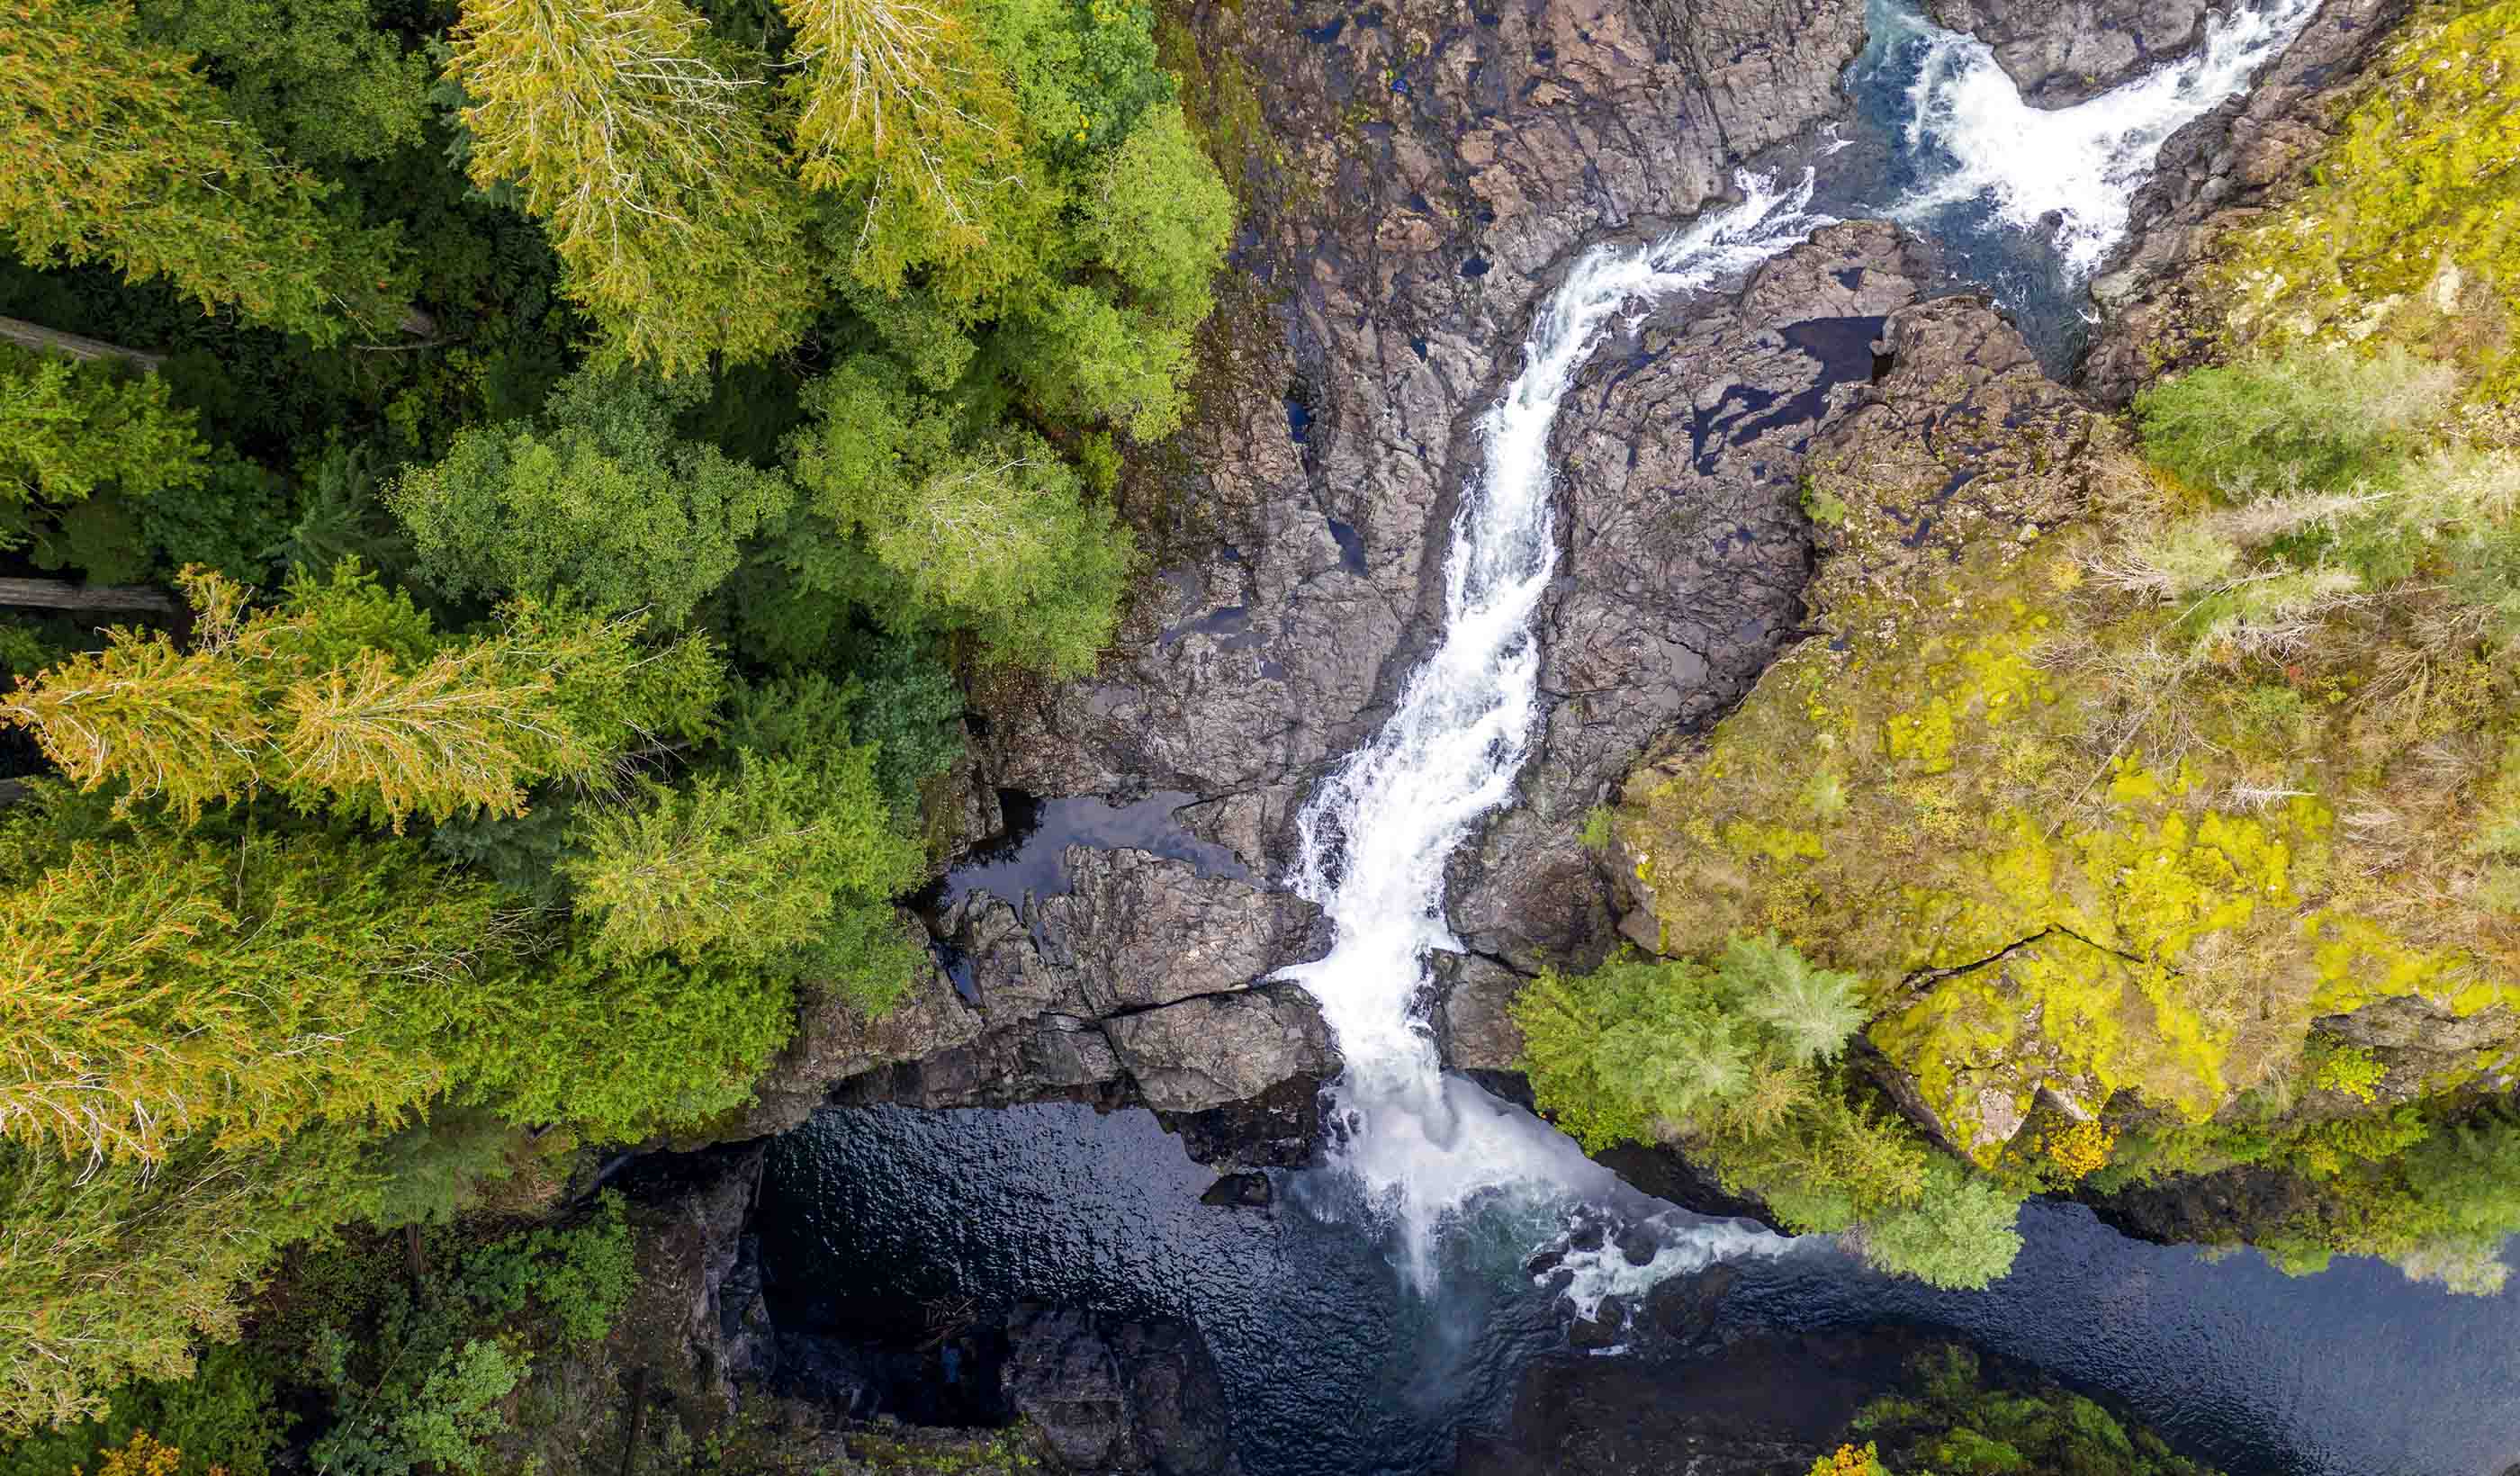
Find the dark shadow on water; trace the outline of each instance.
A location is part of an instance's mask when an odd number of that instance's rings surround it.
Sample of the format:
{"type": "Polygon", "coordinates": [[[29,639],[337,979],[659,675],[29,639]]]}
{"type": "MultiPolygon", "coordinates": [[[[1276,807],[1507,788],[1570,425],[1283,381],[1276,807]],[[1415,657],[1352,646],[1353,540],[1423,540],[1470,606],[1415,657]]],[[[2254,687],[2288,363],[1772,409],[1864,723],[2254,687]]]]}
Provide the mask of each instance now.
{"type": "MultiPolygon", "coordinates": [[[[1274,1210],[1200,1205],[1214,1172],[1191,1162],[1148,1114],[1039,1105],[1003,1111],[832,1110],[775,1145],[760,1213],[764,1264],[782,1326],[846,1330],[882,1310],[965,1299],[995,1308],[1032,1297],[1124,1317],[1161,1316],[1194,1321],[1217,1358],[1249,1476],[1346,1476],[1448,1471],[1458,1436],[1502,1420],[1522,1370],[1565,1347],[1564,1311],[1533,1288],[1523,1263],[1544,1230],[1529,1215],[1493,1217],[1449,1237],[1441,1290],[1423,1299],[1404,1289],[1369,1218],[1342,1183],[1317,1172],[1285,1177],[1274,1210]]],[[[2373,1262],[2344,1261],[2318,1277],[2287,1278],[2251,1255],[2211,1262],[2194,1250],[2124,1240],[2078,1207],[2038,1204],[2022,1216],[2025,1248],[2013,1274],[1985,1293],[1946,1293],[1874,1275],[1822,1241],[1803,1242],[1778,1260],[1732,1262],[1718,1330],[1805,1332],[1891,1324],[1958,1335],[2124,1403],[2183,1449],[2242,1476],[2490,1476],[2520,1455],[2520,1296],[2456,1298],[2373,1262]]]]}
{"type": "Polygon", "coordinates": [[[1250,879],[1250,872],[1227,847],[1202,840],[1180,826],[1174,812],[1197,798],[1185,791],[1156,791],[1123,805],[1093,796],[1042,800],[1013,789],[999,792],[1007,826],[999,835],[975,848],[920,901],[922,910],[938,916],[969,891],[982,890],[1019,905],[1027,891],[1041,897],[1063,893],[1070,888],[1062,854],[1068,845],[1139,850],[1192,863],[1200,875],[1250,879]]]}

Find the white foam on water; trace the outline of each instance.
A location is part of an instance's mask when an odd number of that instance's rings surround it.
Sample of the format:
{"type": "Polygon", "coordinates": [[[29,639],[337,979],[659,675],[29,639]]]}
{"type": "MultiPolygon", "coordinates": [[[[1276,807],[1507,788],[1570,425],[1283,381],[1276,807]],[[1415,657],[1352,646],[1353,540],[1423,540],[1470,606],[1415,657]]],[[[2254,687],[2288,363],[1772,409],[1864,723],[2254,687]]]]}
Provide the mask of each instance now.
{"type": "Polygon", "coordinates": [[[2088,281],[2127,230],[2133,198],[2154,168],[2160,147],[2172,134],[2247,87],[2258,68],[2287,48],[2316,15],[2319,0],[2265,0],[2208,19],[2203,46],[2188,56],[2074,107],[2045,111],[2028,106],[1984,42],[1940,28],[1903,6],[1875,5],[1872,22],[1925,41],[1920,73],[1909,89],[1909,143],[1941,162],[1941,171],[1891,207],[1895,216],[1914,224],[1955,205],[1990,202],[2004,224],[2024,232],[2050,236],[2071,280],[2088,281]]]}
{"type": "Polygon", "coordinates": [[[1643,248],[1597,248],[1580,257],[1538,314],[1525,344],[1525,367],[1479,425],[1485,451],[1482,475],[1462,496],[1447,562],[1443,642],[1407,680],[1396,710],[1373,739],[1350,755],[1302,812],[1295,890],[1323,907],[1335,931],[1328,957],[1285,972],[1318,998],[1346,1063],[1334,1092],[1341,1131],[1332,1157],[1399,1228],[1408,1268],[1422,1286],[1431,1281],[1431,1246],[1439,1226],[1476,1200],[1528,1200],[1534,1209],[1575,1198],[1621,1198],[1619,1182],[1548,1125],[1443,1071],[1419,1006],[1430,982],[1428,953],[1459,948],[1443,917],[1445,863],[1484,817],[1509,801],[1534,727],[1540,655],[1530,623],[1556,562],[1550,436],[1563,394],[1605,334],[1642,304],[1734,278],[1831,221],[1810,209],[1813,180],[1807,171],[1797,187],[1745,173],[1737,177],[1745,199],[1643,248]]]}
{"type": "Polygon", "coordinates": [[[1598,1319],[1604,1304],[1616,1297],[1633,1308],[1638,1298],[1673,1276],[1694,1274],[1719,1261],[1749,1257],[1772,1258],[1789,1251],[1798,1241],[1771,1233],[1746,1222],[1705,1222],[1668,1210],[1642,1223],[1654,1241],[1654,1253],[1643,1263],[1633,1262],[1613,1238],[1587,1249],[1571,1248],[1572,1232],[1551,1247],[1558,1252],[1553,1264],[1534,1275],[1535,1283],[1546,1286],[1564,1275],[1559,1294],[1583,1320],[1598,1319]]]}

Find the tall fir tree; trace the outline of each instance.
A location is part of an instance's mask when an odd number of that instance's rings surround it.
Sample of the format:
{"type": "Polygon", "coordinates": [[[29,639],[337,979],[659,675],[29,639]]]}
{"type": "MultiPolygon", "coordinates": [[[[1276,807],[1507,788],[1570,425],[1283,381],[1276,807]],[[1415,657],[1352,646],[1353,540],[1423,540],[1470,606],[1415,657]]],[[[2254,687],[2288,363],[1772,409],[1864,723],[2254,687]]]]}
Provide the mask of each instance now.
{"type": "Polygon", "coordinates": [[[705,368],[713,354],[733,362],[766,357],[795,343],[823,290],[802,249],[804,200],[785,174],[768,132],[761,80],[743,73],[709,36],[702,17],[677,0],[628,0],[598,7],[558,0],[472,0],[464,6],[447,72],[468,96],[469,172],[482,188],[513,181],[530,213],[542,218],[567,272],[566,289],[608,330],[618,353],[673,376],[705,368]]]}
{"type": "Polygon", "coordinates": [[[209,311],[230,307],[249,319],[328,343],[341,340],[355,325],[388,326],[400,316],[405,292],[395,234],[361,226],[332,203],[333,188],[273,153],[180,52],[142,39],[128,0],[8,0],[0,6],[0,54],[11,61],[7,84],[0,87],[0,233],[30,265],[105,261],[135,282],[162,278],[209,311]]]}

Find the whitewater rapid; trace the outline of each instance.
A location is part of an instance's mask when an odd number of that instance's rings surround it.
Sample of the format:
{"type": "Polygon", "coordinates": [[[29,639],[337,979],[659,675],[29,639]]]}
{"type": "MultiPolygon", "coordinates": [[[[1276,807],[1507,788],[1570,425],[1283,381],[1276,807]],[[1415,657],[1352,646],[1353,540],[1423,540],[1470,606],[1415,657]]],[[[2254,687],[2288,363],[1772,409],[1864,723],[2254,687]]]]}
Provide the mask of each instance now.
{"type": "Polygon", "coordinates": [[[1418,1003],[1430,982],[1428,953],[1460,950],[1443,917],[1445,863],[1480,820],[1509,800],[1536,722],[1539,653],[1531,620],[1556,564],[1550,437],[1563,394],[1615,319],[1670,294],[1712,287],[1801,242],[1830,218],[1811,210],[1811,173],[1792,189],[1745,172],[1737,178],[1746,199],[1641,249],[1597,248],[1581,256],[1533,321],[1521,372],[1480,422],[1483,472],[1462,496],[1447,562],[1444,640],[1408,680],[1395,712],[1371,741],[1350,755],[1301,813],[1295,890],[1323,907],[1335,932],[1327,958],[1287,972],[1319,1000],[1347,1065],[1335,1091],[1340,1134],[1333,1158],[1402,1229],[1411,1269],[1425,1277],[1431,1232],[1447,1216],[1485,1194],[1517,1192],[1553,1200],[1573,1191],[1609,1192],[1616,1181],[1552,1128],[1443,1071],[1418,1003]]]}
{"type": "Polygon", "coordinates": [[[2090,280],[2128,229],[2133,200],[2154,168],[2160,147],[2170,136],[2246,87],[2258,69],[2291,44],[2316,15],[2320,0],[2276,0],[2208,16],[2203,44],[2189,56],[2074,107],[2045,111],[2028,106],[1983,41],[1934,25],[1904,4],[1874,0],[1870,18],[1876,43],[1919,48],[1916,76],[1907,91],[1906,145],[1916,165],[1932,172],[1890,207],[1893,217],[1930,233],[1969,227],[1949,217],[1956,207],[1991,207],[1996,226],[2048,238],[2066,278],[2077,286],[2090,280]]]}
{"type": "MultiPolygon", "coordinates": [[[[1732,281],[1833,220],[1814,206],[1814,175],[1792,187],[1743,172],[1741,201],[1643,248],[1598,247],[1582,256],[1534,318],[1519,374],[1479,423],[1484,464],[1453,521],[1441,644],[1407,680],[1396,710],[1372,739],[1344,760],[1301,814],[1293,888],[1323,908],[1334,930],[1328,957],[1284,972],[1318,999],[1345,1062],[1333,1092],[1331,1169],[1354,1180],[1374,1214],[1396,1229],[1404,1266],[1421,1287],[1433,1280],[1433,1250],[1442,1229],[1470,1210],[1506,1206],[1534,1228],[1587,1206],[1615,1207],[1660,1247],[1647,1265],[1632,1265],[1600,1240],[1557,1258],[1578,1310],[1724,1256],[1778,1253],[1792,1241],[1743,1225],[1684,1215],[1633,1191],[1547,1124],[1443,1070],[1422,1008],[1431,987],[1430,953],[1461,950],[1444,917],[1446,863],[1486,816],[1509,802],[1537,722],[1538,648],[1531,622],[1556,564],[1550,436],[1567,387],[1615,323],[1632,322],[1657,299],[1732,281]]],[[[2129,202],[2170,133],[2233,94],[2309,22],[2318,0],[2278,0],[2214,20],[2197,55],[2072,110],[2029,110],[1982,43],[1933,26],[1897,0],[1873,0],[1874,44],[1910,58],[1906,155],[1931,169],[1888,212],[1928,233],[2014,231],[2046,238],[2066,282],[2085,283],[2127,229],[2129,202]]],[[[1832,134],[1817,153],[1823,161],[1844,147],[1832,134]]]]}

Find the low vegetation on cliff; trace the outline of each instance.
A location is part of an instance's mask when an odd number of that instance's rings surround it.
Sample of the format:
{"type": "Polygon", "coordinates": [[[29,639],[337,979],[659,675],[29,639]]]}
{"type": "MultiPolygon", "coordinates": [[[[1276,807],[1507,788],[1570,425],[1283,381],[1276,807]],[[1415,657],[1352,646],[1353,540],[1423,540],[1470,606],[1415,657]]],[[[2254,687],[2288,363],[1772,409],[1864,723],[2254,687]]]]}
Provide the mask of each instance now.
{"type": "MultiPolygon", "coordinates": [[[[1609,849],[1651,921],[1630,933],[1672,960],[1717,960],[1755,936],[1852,981],[1865,1017],[1829,1098],[1917,1153],[1987,1194],[2113,1187],[2241,1165],[2286,1169],[2307,1187],[2266,1215],[2222,1229],[2304,1269],[2338,1251],[2383,1255],[2466,1291],[2499,1285],[2498,1244],[2520,1222],[2510,1123],[2478,1104],[2504,1087],[2520,1047],[2520,424],[2509,398],[2514,186],[2507,143],[2520,27],[2504,4],[2428,6],[2387,57],[2315,178],[2289,202],[2225,239],[2216,269],[2243,283],[2217,364],[2154,381],[2122,425],[1998,379],[1888,386],[1939,409],[1929,432],[1861,419],[1815,450],[1808,493],[1824,558],[1808,599],[1817,627],[1709,737],[1637,774],[1612,821],[1609,849]],[[2417,241],[2439,249],[2414,277],[2417,241]]],[[[1908,1180],[1871,1178],[1850,1213],[1829,1171],[1765,1172],[1705,1115],[1674,1111],[1627,1082],[1571,1074],[1554,1063],[1605,1049],[1663,1071],[1700,1052],[1668,1001],[1636,998],[1630,962],[1585,980],[1544,980],[1530,995],[1534,1077],[1546,1107],[1694,1146],[1800,1229],[1869,1221],[1908,1180]]],[[[1701,995],[1695,974],[1672,972],[1662,989],[1701,995]]]]}
{"type": "Polygon", "coordinates": [[[963,684],[979,671],[1082,672],[1099,657],[1142,560],[1118,490],[1124,456],[1183,423],[1193,340],[1235,222],[1235,198],[1194,132],[1145,0],[980,0],[935,5],[368,5],[362,0],[27,0],[0,8],[11,80],[0,108],[0,301],[12,342],[85,337],[84,359],[0,346],[0,549],[21,595],[83,613],[0,617],[0,1437],[27,1435],[10,1468],[261,1471],[275,1449],[332,1471],[469,1470],[537,1347],[595,1334],[617,1228],[519,1229],[591,1178],[598,1147],[707,1131],[742,1107],[807,1001],[878,1016],[922,964],[894,902],[925,878],[942,776],[963,758],[963,684]]]}
{"type": "Polygon", "coordinates": [[[2046,1383],[2009,1384],[1987,1376],[1976,1355],[1954,1345],[1912,1359],[1906,1392],[1873,1401],[1852,1420],[1849,1441],[1815,1462],[1808,1476],[1987,1476],[2033,1472],[2048,1476],[2219,1476],[2212,1468],[2174,1454],[2153,1431],[2125,1423],[2088,1398],[2046,1383]]]}

